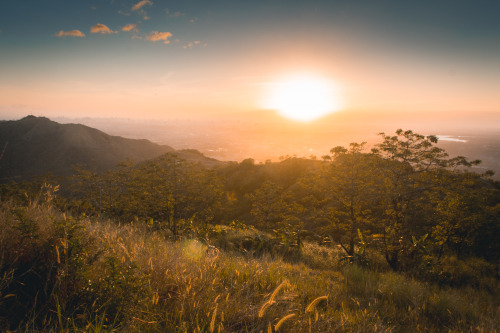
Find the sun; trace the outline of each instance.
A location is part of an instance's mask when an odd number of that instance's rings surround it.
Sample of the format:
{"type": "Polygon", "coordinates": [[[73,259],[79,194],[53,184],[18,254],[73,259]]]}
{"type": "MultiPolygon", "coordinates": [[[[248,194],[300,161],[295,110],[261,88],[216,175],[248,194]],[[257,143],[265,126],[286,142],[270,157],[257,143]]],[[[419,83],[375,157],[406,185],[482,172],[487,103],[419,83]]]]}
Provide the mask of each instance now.
{"type": "Polygon", "coordinates": [[[275,82],[269,83],[268,95],[264,102],[264,108],[276,110],[281,115],[287,118],[298,121],[311,121],[340,110],[341,106],[338,90],[333,82],[318,76],[301,74],[283,78],[275,82]]]}

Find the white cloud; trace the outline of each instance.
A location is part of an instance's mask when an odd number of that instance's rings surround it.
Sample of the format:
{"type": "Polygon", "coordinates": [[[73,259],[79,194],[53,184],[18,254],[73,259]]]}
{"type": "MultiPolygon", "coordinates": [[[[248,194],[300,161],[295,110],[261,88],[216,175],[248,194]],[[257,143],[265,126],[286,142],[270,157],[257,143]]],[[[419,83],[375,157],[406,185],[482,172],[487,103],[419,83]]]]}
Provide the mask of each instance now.
{"type": "Polygon", "coordinates": [[[75,30],[65,31],[62,30],[57,33],[56,34],[57,37],[63,37],[67,36],[76,37],[85,37],[85,34],[83,33],[79,30],[75,30]]]}
{"type": "Polygon", "coordinates": [[[114,31],[110,29],[110,28],[103,24],[98,23],[98,24],[95,25],[91,27],[91,33],[110,34],[117,33],[117,31],[114,31]]]}
{"type": "Polygon", "coordinates": [[[131,10],[133,11],[137,11],[138,10],[146,5],[152,6],[153,5],[152,1],[148,0],[141,0],[133,6],[132,6],[131,10]]]}
{"type": "Polygon", "coordinates": [[[152,31],[150,34],[146,35],[145,39],[154,42],[161,41],[166,44],[169,44],[170,42],[169,38],[173,35],[169,32],[164,32],[152,31]]]}

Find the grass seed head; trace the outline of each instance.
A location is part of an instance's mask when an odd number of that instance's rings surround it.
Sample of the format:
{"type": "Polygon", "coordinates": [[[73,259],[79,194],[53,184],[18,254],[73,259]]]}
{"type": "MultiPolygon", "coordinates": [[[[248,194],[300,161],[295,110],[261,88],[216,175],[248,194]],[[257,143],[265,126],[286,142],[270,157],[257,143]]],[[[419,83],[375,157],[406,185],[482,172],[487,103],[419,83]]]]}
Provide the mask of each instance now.
{"type": "Polygon", "coordinates": [[[314,311],[314,310],[319,302],[323,300],[327,300],[328,298],[328,296],[320,296],[315,299],[306,307],[305,311],[306,313],[314,311]]]}

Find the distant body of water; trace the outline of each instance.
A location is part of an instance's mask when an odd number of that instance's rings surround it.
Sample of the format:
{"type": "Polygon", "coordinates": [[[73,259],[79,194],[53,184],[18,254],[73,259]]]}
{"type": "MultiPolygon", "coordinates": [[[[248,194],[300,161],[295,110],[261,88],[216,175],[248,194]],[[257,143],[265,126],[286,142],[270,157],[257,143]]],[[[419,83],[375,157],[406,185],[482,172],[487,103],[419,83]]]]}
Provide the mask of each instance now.
{"type": "Polygon", "coordinates": [[[444,141],[459,142],[466,143],[470,140],[464,138],[471,138],[469,137],[456,136],[444,135],[437,135],[437,136],[440,141],[444,141]]]}

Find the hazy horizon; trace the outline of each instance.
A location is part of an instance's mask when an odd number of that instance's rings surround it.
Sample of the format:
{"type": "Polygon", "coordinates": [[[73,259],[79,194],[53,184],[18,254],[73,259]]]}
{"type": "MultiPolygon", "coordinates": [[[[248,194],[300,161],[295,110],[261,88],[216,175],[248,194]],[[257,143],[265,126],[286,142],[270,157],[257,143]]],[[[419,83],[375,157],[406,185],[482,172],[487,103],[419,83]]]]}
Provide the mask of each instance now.
{"type": "Polygon", "coordinates": [[[447,151],[451,157],[464,156],[471,160],[478,159],[484,161],[473,170],[481,173],[489,169],[495,171],[495,178],[499,179],[500,169],[500,137],[497,126],[493,126],[489,129],[472,125],[459,128],[453,125],[444,126],[437,124],[434,130],[425,129],[426,123],[401,123],[395,118],[391,124],[388,120],[377,122],[354,122],[349,118],[342,118],[340,114],[334,114],[317,121],[304,124],[292,121],[284,121],[277,115],[270,121],[261,117],[243,118],[227,118],[223,121],[218,120],[182,119],[172,119],[167,121],[108,118],[51,118],[51,120],[64,124],[77,123],[96,128],[108,134],[134,139],[146,139],[158,144],[167,145],[177,150],[190,149],[197,149],[206,156],[222,161],[241,161],[248,158],[254,159],[256,163],[263,163],[267,161],[277,162],[288,157],[313,158],[321,159],[323,155],[328,155],[331,148],[340,145],[346,146],[352,142],[367,142],[366,151],[381,141],[377,133],[384,132],[391,135],[397,128],[411,129],[415,132],[426,135],[437,135],[439,139],[439,146],[447,151]]]}

